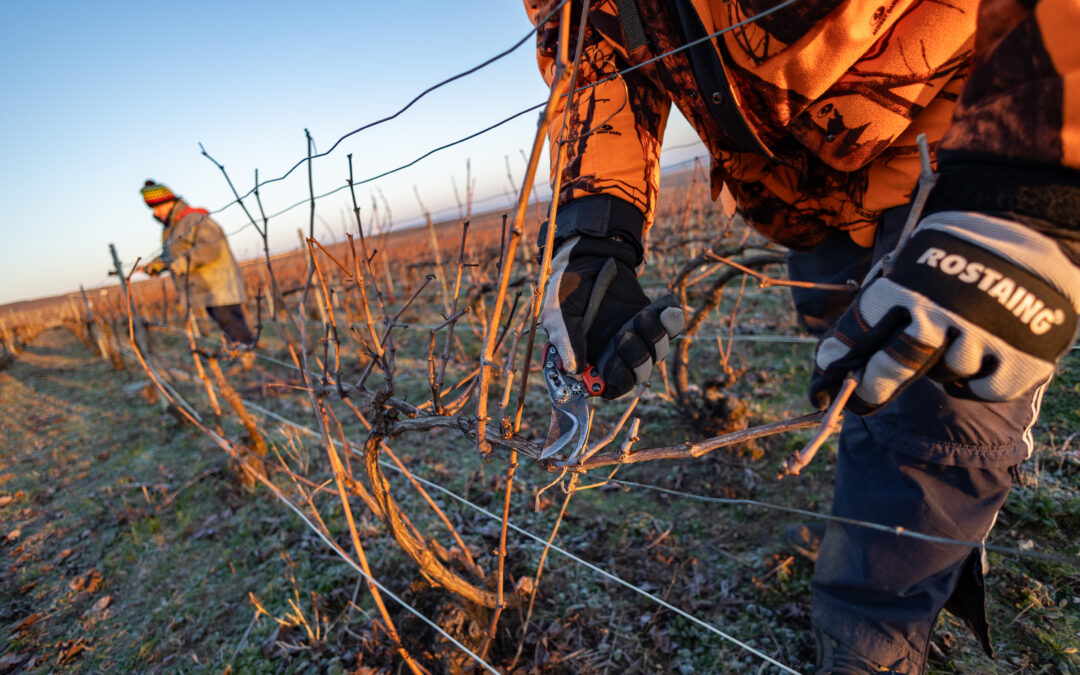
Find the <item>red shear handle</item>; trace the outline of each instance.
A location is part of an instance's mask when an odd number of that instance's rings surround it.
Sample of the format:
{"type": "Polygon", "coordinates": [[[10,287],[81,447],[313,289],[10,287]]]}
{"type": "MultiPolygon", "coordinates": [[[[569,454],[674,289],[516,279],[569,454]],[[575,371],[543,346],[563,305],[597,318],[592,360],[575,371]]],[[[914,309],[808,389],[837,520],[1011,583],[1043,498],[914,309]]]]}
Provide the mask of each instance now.
{"type": "Polygon", "coordinates": [[[597,367],[587,363],[582,376],[586,386],[586,391],[589,396],[598,396],[602,395],[606,388],[606,382],[603,380],[597,367]]]}

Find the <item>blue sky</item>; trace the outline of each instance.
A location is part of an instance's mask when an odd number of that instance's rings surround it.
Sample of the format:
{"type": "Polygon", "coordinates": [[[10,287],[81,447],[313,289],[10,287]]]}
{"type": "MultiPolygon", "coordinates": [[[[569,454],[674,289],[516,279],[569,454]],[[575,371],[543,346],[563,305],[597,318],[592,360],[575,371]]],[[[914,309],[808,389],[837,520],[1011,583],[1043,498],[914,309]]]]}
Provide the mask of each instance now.
{"type": "MultiPolygon", "coordinates": [[[[475,0],[471,2],[187,2],[3,3],[0,7],[0,132],[4,138],[0,169],[0,304],[106,284],[111,241],[126,263],[157,253],[161,230],[139,198],[138,189],[146,178],[158,179],[195,205],[215,210],[232,200],[223,175],[199,152],[199,143],[225,167],[242,194],[252,187],[256,168],[262,180],[281,175],[305,155],[304,128],[310,129],[320,152],[350,130],[395,112],[425,88],[501,52],[525,36],[530,27],[521,3],[507,0],[475,0]]],[[[346,154],[352,153],[357,181],[409,162],[435,147],[462,138],[545,99],[547,89],[537,73],[532,38],[510,56],[421,100],[398,119],[353,136],[313,166],[315,189],[318,194],[343,185],[347,176],[346,154]]],[[[534,112],[509,124],[357,190],[363,208],[376,188],[387,197],[397,225],[406,225],[418,216],[414,185],[431,211],[448,215],[457,213],[450,176],[464,189],[465,161],[470,160],[478,199],[509,193],[505,156],[519,181],[535,127],[534,112]]],[[[307,197],[307,171],[302,166],[287,179],[261,189],[268,214],[307,197]]],[[[271,246],[276,251],[297,246],[296,227],[308,228],[306,206],[271,220],[271,246]]],[[[319,201],[316,235],[340,234],[349,192],[319,201]]],[[[251,227],[230,239],[239,258],[256,256],[261,244],[251,227]]],[[[665,146],[684,145],[695,138],[684,121],[671,124],[665,146]]],[[[248,222],[235,206],[215,217],[229,233],[248,222]]]]}

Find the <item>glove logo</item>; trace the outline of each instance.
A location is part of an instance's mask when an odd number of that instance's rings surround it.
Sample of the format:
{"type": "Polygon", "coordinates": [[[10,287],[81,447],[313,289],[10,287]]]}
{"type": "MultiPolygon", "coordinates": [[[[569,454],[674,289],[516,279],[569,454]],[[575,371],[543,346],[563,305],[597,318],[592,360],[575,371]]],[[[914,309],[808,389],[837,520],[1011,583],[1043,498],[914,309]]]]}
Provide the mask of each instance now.
{"type": "Polygon", "coordinates": [[[996,300],[1015,316],[1035,335],[1043,335],[1056,325],[1063,325],[1066,313],[1061,309],[1048,308],[1044,301],[1009,277],[982,263],[968,260],[963,256],[930,246],[918,258],[915,263],[926,265],[967,284],[977,284],[977,288],[996,300]]]}

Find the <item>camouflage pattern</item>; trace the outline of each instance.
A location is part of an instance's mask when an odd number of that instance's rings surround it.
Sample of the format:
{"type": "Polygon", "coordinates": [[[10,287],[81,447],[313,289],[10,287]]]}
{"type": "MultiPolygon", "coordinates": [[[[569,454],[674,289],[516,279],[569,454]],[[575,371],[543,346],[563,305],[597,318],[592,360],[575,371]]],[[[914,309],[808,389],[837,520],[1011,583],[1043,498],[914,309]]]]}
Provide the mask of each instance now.
{"type": "MultiPolygon", "coordinates": [[[[778,4],[773,0],[635,0],[645,39],[629,50],[617,6],[626,0],[602,0],[591,4],[579,76],[581,83],[594,85],[573,97],[561,200],[565,202],[587,195],[608,194],[635,204],[651,225],[658,191],[659,150],[672,101],[700,135],[710,152],[714,200],[726,185],[743,216],[768,237],[798,250],[811,249],[835,229],[846,230],[859,245],[870,246],[881,211],[909,202],[919,173],[915,137],[925,132],[933,149],[948,130],[971,63],[980,0],[805,0],[742,26],[743,21],[778,4]],[[681,46],[681,36],[668,10],[681,4],[696,14],[706,34],[732,28],[710,42],[730,87],[725,91],[700,91],[686,50],[646,64],[648,60],[681,46]],[[749,151],[732,130],[739,124],[720,123],[708,104],[733,97],[749,135],[763,150],[749,151]]],[[[1019,80],[1071,66],[1050,56],[1017,69],[1025,41],[1022,36],[1008,50],[985,60],[988,67],[1005,60],[980,90],[967,92],[961,112],[978,112],[983,116],[953,129],[949,142],[975,145],[992,152],[1025,153],[1063,143],[1062,118],[1079,110],[1049,96],[1050,110],[1016,92],[1015,107],[1024,124],[1009,124],[998,135],[1002,103],[979,106],[984,90],[997,90],[1019,80]],[[1003,133],[1017,127],[1030,130],[1026,135],[1003,133]]],[[[538,62],[549,84],[554,72],[558,30],[557,17],[538,27],[538,62]]],[[[1044,6],[1068,5],[1075,14],[1076,0],[1046,0],[1027,20],[1033,33],[1067,40],[1063,25],[1054,34],[1037,25],[1044,6]]],[[[524,0],[534,23],[546,15],[553,3],[542,0],[524,0]]],[[[1019,4],[1019,0],[986,0],[988,5],[1019,4]]],[[[1053,150],[1035,157],[1054,162],[1053,150]]],[[[576,24],[581,11],[576,5],[572,12],[576,24]]],[[[1057,160],[1069,154],[1058,149],[1057,160]]]]}
{"type": "Polygon", "coordinates": [[[1080,3],[1075,0],[1043,0],[1039,2],[1016,0],[983,0],[979,13],[978,52],[973,72],[956,108],[956,119],[943,140],[942,149],[990,154],[1020,161],[1080,168],[1080,12],[1080,3]]]}

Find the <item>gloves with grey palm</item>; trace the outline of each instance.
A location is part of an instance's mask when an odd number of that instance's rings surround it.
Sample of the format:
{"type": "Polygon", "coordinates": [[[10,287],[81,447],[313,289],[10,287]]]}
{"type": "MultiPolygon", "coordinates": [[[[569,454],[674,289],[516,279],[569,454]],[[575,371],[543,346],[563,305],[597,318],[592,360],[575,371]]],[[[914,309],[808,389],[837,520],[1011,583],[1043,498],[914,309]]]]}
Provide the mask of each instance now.
{"type": "Polygon", "coordinates": [[[858,373],[859,382],[847,408],[860,415],[872,414],[883,407],[919,376],[926,375],[943,384],[948,394],[987,401],[1008,401],[1049,380],[1056,363],[1076,338],[1080,305],[1080,270],[1067,258],[1054,240],[1016,222],[975,212],[942,211],[924,219],[883,276],[880,262],[869,274],[862,290],[831,332],[818,344],[810,387],[811,402],[820,408],[828,407],[848,373],[858,373]]]}
{"type": "Polygon", "coordinates": [[[603,397],[611,399],[620,397],[648,378],[654,363],[667,355],[670,341],[684,328],[683,312],[674,296],[668,295],[651,303],[638,282],[634,268],[637,255],[633,246],[618,239],[580,235],[565,240],[554,253],[551,273],[540,318],[549,340],[557,349],[567,373],[580,374],[588,362],[596,365],[606,384],[603,397]]]}

